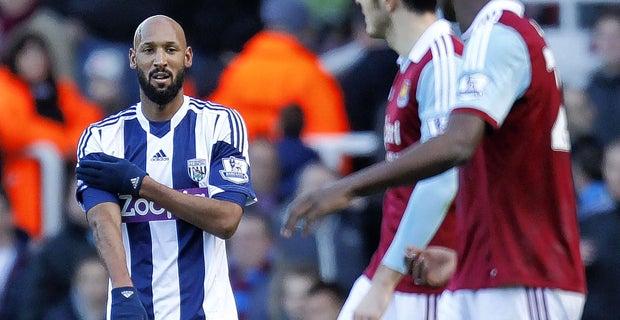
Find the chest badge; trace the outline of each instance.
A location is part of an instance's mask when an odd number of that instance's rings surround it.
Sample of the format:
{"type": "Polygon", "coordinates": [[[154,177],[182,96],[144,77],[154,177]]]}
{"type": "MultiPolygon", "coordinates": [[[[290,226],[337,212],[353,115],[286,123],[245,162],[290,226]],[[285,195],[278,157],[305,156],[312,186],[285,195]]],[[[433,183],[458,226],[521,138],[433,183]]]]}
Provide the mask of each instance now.
{"type": "Polygon", "coordinates": [[[410,80],[406,79],[403,83],[398,93],[397,101],[396,101],[398,108],[402,108],[406,107],[409,101],[409,93],[411,88],[411,84],[410,80]]]}
{"type": "Polygon", "coordinates": [[[187,170],[189,176],[193,181],[198,182],[202,181],[206,177],[207,169],[207,163],[206,159],[195,158],[187,160],[187,170]]]}

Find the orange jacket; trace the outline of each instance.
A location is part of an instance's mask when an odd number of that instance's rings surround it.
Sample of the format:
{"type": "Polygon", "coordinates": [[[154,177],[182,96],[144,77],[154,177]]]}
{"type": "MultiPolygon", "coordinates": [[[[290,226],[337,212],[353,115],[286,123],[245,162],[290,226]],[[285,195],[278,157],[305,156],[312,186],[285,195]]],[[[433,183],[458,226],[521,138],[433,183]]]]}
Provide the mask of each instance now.
{"type": "Polygon", "coordinates": [[[13,209],[15,224],[36,238],[41,236],[42,219],[39,163],[23,154],[31,143],[45,141],[54,145],[62,154],[63,159],[67,161],[75,161],[76,146],[81,133],[89,124],[102,119],[102,111],[98,106],[83,97],[73,82],[66,80],[57,80],[57,85],[59,105],[65,121],[64,125],[37,114],[35,102],[28,85],[14,75],[6,67],[0,67],[0,150],[2,154],[2,181],[12,205],[13,209]]]}
{"type": "Polygon", "coordinates": [[[276,127],[280,110],[288,104],[295,103],[301,107],[305,115],[306,123],[302,135],[317,133],[339,133],[348,131],[348,122],[345,111],[342,91],[334,78],[323,70],[317,57],[310,51],[305,48],[293,37],[287,34],[271,31],[262,31],[249,40],[240,54],[232,60],[222,74],[217,88],[207,99],[235,109],[241,114],[246,123],[250,141],[260,135],[266,135],[273,138],[277,132],[276,127]]]}

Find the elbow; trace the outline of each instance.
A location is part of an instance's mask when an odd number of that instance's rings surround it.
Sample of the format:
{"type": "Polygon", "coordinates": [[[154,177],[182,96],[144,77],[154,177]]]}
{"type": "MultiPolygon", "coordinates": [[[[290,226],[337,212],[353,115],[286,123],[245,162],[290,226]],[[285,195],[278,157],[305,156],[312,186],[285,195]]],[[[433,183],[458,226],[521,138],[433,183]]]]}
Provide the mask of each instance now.
{"type": "Polygon", "coordinates": [[[454,166],[458,166],[466,164],[472,159],[475,153],[478,144],[472,141],[473,140],[465,139],[462,137],[455,137],[452,141],[452,147],[447,149],[451,151],[450,157],[452,161],[454,166]]]}
{"type": "Polygon", "coordinates": [[[239,205],[235,204],[230,204],[233,206],[224,211],[227,213],[221,217],[218,224],[217,229],[213,234],[225,240],[230,239],[235,233],[240,222],[243,213],[243,209],[239,205]]]}
{"type": "Polygon", "coordinates": [[[236,232],[239,221],[235,222],[237,223],[230,223],[221,227],[220,230],[219,234],[217,236],[225,240],[227,240],[231,238],[235,233],[236,232]]]}
{"type": "Polygon", "coordinates": [[[471,148],[467,146],[460,145],[454,148],[453,147],[454,152],[452,157],[455,166],[458,166],[466,164],[471,160],[474,154],[475,150],[475,148],[471,148]]]}

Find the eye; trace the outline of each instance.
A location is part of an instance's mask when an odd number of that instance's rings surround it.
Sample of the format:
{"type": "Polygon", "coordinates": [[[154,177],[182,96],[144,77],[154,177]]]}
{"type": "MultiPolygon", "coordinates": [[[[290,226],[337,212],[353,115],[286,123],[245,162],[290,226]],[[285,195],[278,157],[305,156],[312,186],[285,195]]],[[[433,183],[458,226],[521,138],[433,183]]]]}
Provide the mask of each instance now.
{"type": "Polygon", "coordinates": [[[169,47],[165,50],[167,50],[167,52],[172,53],[177,52],[175,51],[179,51],[174,47],[169,47]]]}
{"type": "Polygon", "coordinates": [[[147,53],[152,53],[154,51],[153,48],[149,47],[144,47],[142,50],[142,52],[147,53]]]}

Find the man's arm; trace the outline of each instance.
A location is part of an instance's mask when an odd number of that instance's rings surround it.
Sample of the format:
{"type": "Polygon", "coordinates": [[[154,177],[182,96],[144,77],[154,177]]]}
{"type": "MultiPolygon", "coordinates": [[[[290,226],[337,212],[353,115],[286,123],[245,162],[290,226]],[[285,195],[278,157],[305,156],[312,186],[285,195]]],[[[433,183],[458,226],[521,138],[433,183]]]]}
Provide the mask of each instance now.
{"type": "Polygon", "coordinates": [[[151,201],[173,213],[178,217],[206,231],[224,239],[230,238],[235,231],[240,220],[243,210],[240,204],[246,202],[246,194],[230,191],[226,192],[230,201],[221,200],[182,193],[158,182],[148,176],[146,172],[127,160],[104,154],[91,155],[91,159],[82,159],[76,169],[77,177],[91,187],[116,194],[130,194],[135,197],[141,197],[151,201]]]}
{"type": "Polygon", "coordinates": [[[120,208],[116,203],[108,202],[103,202],[91,208],[87,213],[88,222],[93,232],[95,245],[108,270],[112,284],[112,288],[125,287],[132,287],[133,285],[127,266],[125,250],[123,246],[121,231],[121,221],[120,208]]]}
{"type": "Polygon", "coordinates": [[[238,204],[230,201],[221,200],[182,193],[157,182],[146,175],[139,190],[139,195],[174,213],[178,217],[186,221],[199,228],[224,239],[230,238],[235,232],[241,218],[244,209],[238,204]]]}
{"type": "Polygon", "coordinates": [[[296,198],[289,207],[289,216],[282,229],[282,235],[290,236],[300,221],[305,220],[304,232],[309,232],[313,222],[319,217],[346,207],[354,197],[367,195],[384,190],[388,187],[413,183],[438,174],[450,168],[467,162],[473,155],[485,132],[486,124],[482,118],[472,113],[451,113],[447,131],[441,135],[407,149],[401,154],[399,158],[389,162],[384,161],[356,172],[320,190],[296,198]]]}

